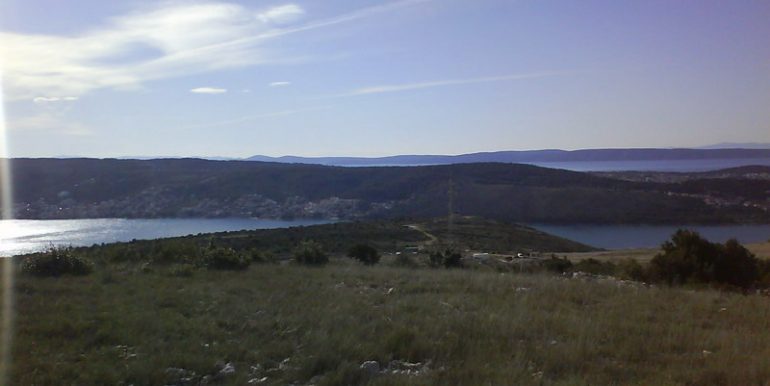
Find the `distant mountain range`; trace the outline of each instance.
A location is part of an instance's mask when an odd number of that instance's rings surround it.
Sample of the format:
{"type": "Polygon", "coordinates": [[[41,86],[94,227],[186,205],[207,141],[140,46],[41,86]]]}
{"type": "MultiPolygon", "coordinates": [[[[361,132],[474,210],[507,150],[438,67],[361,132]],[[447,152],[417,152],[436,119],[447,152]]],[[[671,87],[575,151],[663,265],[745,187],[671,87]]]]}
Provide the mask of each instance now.
{"type": "Polygon", "coordinates": [[[726,142],[722,143],[698,147],[701,149],[770,149],[770,143],[743,143],[726,142]]]}
{"type": "Polygon", "coordinates": [[[399,166],[438,165],[464,163],[479,163],[486,162],[542,164],[553,163],[586,162],[660,161],[693,160],[770,160],[770,148],[723,148],[689,149],[634,148],[636,149],[592,149],[568,151],[552,149],[543,150],[482,152],[457,155],[400,155],[381,157],[303,157],[293,156],[273,157],[256,155],[245,160],[269,162],[315,164],[337,166],[399,166]]]}
{"type": "MultiPolygon", "coordinates": [[[[421,166],[478,163],[517,163],[577,171],[605,172],[611,171],[699,172],[755,165],[770,166],[770,144],[758,143],[722,143],[696,148],[640,148],[563,150],[557,149],[481,152],[456,155],[398,155],[378,157],[306,157],[289,155],[276,157],[259,155],[244,158],[220,156],[184,156],[123,156],[115,158],[126,160],[179,159],[183,158],[225,161],[253,161],[292,164],[311,164],[316,165],[358,167],[369,166],[421,166]]],[[[82,158],[76,156],[58,156],[53,158],[61,159],[82,158]]]]}

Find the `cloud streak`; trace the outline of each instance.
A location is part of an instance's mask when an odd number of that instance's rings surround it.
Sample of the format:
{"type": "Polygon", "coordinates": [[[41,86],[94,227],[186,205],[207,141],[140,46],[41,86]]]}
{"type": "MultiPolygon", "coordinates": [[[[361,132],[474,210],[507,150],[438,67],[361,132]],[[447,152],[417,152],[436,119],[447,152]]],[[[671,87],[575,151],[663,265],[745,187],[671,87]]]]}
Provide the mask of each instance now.
{"type": "Polygon", "coordinates": [[[409,91],[442,87],[484,83],[508,82],[510,81],[540,78],[566,74],[567,72],[563,71],[561,72],[539,72],[498,76],[456,79],[441,80],[435,81],[373,86],[356,89],[346,93],[335,95],[335,97],[345,97],[366,95],[409,91]]]}
{"type": "Polygon", "coordinates": [[[65,95],[80,96],[97,89],[106,88],[122,90],[140,89],[149,81],[226,69],[282,62],[282,59],[264,49],[263,45],[282,36],[329,27],[358,20],[432,0],[401,0],[367,8],[327,19],[298,24],[305,16],[305,10],[301,6],[291,3],[264,9],[254,9],[227,2],[168,3],[143,9],[109,20],[104,26],[71,36],[40,35],[0,32],[0,56],[5,77],[4,91],[8,99],[17,100],[24,99],[31,100],[42,95],[65,95]]]}
{"type": "Polygon", "coordinates": [[[190,90],[191,93],[202,94],[222,94],[227,93],[227,89],[222,88],[204,87],[198,87],[200,88],[195,88],[190,90]]]}
{"type": "Polygon", "coordinates": [[[58,102],[62,102],[75,101],[79,99],[79,98],[74,96],[54,97],[46,97],[41,96],[33,98],[33,102],[37,104],[42,104],[58,102]]]}

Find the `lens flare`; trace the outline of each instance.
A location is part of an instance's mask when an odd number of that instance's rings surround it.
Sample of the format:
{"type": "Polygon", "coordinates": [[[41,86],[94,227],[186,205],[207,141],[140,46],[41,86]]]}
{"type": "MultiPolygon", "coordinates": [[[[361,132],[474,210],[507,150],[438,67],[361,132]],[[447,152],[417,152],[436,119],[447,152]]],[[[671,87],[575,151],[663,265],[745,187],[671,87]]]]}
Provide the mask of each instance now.
{"type": "MultiPolygon", "coordinates": [[[[2,262],[2,315],[0,315],[0,386],[9,384],[9,379],[11,359],[11,346],[13,335],[13,324],[14,304],[13,300],[14,278],[13,274],[14,268],[11,258],[0,258],[2,262]]],[[[2,67],[0,70],[0,210],[2,214],[2,220],[11,219],[13,214],[11,179],[10,172],[10,160],[8,149],[7,128],[6,124],[2,67]]]]}

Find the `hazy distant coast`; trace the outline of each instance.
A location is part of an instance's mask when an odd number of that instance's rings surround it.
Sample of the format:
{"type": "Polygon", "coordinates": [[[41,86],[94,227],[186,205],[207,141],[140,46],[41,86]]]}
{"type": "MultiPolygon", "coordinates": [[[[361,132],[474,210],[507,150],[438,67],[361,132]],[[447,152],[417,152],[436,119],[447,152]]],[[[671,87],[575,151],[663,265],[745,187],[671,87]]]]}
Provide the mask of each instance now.
{"type": "MultiPolygon", "coordinates": [[[[757,164],[770,166],[770,148],[755,148],[751,149],[739,148],[677,149],[644,148],[640,149],[601,149],[565,150],[552,149],[540,150],[483,152],[454,155],[399,155],[380,157],[307,157],[289,156],[273,157],[258,155],[247,158],[252,161],[316,164],[336,166],[395,166],[440,165],[460,163],[472,163],[495,162],[506,163],[551,164],[569,169],[568,163],[576,163],[578,168],[581,163],[612,163],[616,165],[635,162],[667,162],[695,161],[703,165],[712,165],[711,170],[722,168],[757,164]]],[[[633,169],[633,166],[626,166],[621,170],[649,170],[647,169],[633,169]]],[[[578,169],[581,170],[611,170],[604,166],[598,166],[602,169],[578,169]]],[[[679,171],[709,170],[709,167],[702,169],[688,169],[679,171]]],[[[654,163],[647,166],[639,165],[638,167],[655,167],[654,163]]],[[[691,168],[698,164],[686,165],[691,168]]],[[[677,171],[677,169],[668,169],[668,171],[677,171]]]]}

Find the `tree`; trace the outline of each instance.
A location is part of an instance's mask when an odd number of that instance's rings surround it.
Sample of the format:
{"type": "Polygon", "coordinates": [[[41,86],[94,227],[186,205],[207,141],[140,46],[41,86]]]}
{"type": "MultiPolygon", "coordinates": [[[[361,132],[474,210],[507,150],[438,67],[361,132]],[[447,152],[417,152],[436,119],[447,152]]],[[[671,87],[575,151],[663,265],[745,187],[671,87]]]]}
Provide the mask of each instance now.
{"type": "Polygon", "coordinates": [[[351,248],[348,252],[347,256],[355,259],[361,262],[366,265],[373,265],[378,263],[380,259],[380,256],[377,250],[373,247],[367,244],[357,244],[351,248]]]}
{"type": "Polygon", "coordinates": [[[723,245],[718,243],[712,243],[702,238],[697,232],[686,230],[677,230],[671,239],[662,245],[663,252],[655,256],[650,263],[650,272],[652,279],[664,281],[670,285],[674,284],[697,283],[716,283],[744,288],[752,286],[758,280],[758,262],[755,256],[733,239],[728,241],[723,245]]]}
{"type": "Polygon", "coordinates": [[[744,288],[749,287],[759,279],[759,267],[758,261],[754,255],[734,239],[730,239],[724,245],[722,254],[715,264],[715,277],[716,281],[727,284],[744,288]]]}

